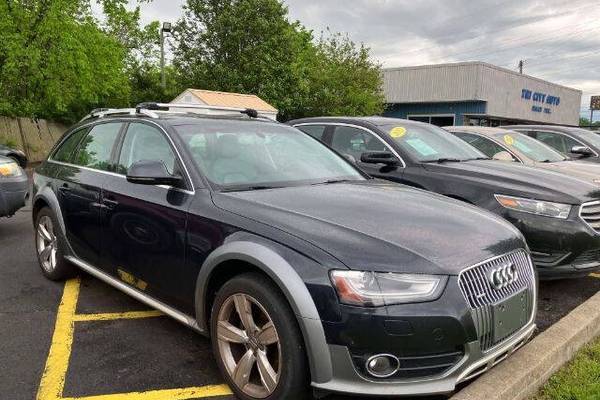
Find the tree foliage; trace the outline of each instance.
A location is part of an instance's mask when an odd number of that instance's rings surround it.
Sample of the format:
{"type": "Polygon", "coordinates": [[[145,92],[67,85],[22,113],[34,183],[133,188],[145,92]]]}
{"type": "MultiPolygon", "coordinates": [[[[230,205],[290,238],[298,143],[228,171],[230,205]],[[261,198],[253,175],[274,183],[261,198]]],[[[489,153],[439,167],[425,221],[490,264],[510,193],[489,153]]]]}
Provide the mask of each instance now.
{"type": "Polygon", "coordinates": [[[0,0],[0,115],[42,116],[53,119],[72,120],[93,107],[119,105],[128,100],[129,86],[123,71],[126,52],[115,38],[105,34],[98,26],[90,14],[89,2],[69,0],[42,0],[36,1],[0,0]]]}
{"type": "Polygon", "coordinates": [[[370,60],[368,48],[354,43],[344,36],[329,33],[318,40],[298,22],[289,20],[287,9],[280,0],[188,0],[184,8],[184,17],[178,22],[175,35],[174,63],[166,68],[167,88],[160,85],[159,23],[140,24],[141,6],[153,0],[138,0],[132,8],[129,0],[0,0],[0,115],[37,117],[72,122],[96,107],[123,107],[150,100],[170,101],[186,87],[257,94],[278,108],[282,119],[311,115],[374,114],[382,111],[381,68],[370,60]]]}
{"type": "Polygon", "coordinates": [[[371,114],[381,112],[384,104],[381,92],[381,72],[379,66],[370,60],[368,49],[362,45],[357,46],[346,37],[339,35],[324,36],[315,44],[313,35],[298,22],[288,21],[288,9],[278,0],[187,0],[183,17],[177,27],[177,44],[174,63],[184,86],[208,89],[256,94],[278,108],[282,119],[310,115],[371,114]]]}

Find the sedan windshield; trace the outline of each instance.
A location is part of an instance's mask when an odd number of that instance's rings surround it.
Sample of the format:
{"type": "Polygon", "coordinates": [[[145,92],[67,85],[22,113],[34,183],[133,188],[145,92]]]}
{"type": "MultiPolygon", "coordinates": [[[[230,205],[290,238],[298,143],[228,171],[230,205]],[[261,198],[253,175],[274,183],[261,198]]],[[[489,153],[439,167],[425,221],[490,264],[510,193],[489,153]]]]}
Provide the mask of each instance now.
{"type": "Polygon", "coordinates": [[[539,141],[524,134],[512,131],[508,131],[494,135],[496,139],[501,142],[510,149],[524,155],[526,157],[536,162],[557,162],[567,160],[564,156],[550,147],[539,141]]]}
{"type": "Polygon", "coordinates": [[[429,162],[464,161],[478,159],[488,159],[485,155],[467,143],[444,130],[435,126],[410,123],[400,122],[396,125],[384,125],[380,127],[388,133],[404,151],[410,154],[416,159],[421,162],[429,162]]]}
{"type": "Polygon", "coordinates": [[[209,120],[205,119],[200,123],[174,126],[188,148],[198,167],[211,182],[224,190],[254,190],[297,185],[334,182],[346,180],[361,180],[366,179],[355,168],[320,142],[294,128],[276,124],[255,121],[209,120]]]}

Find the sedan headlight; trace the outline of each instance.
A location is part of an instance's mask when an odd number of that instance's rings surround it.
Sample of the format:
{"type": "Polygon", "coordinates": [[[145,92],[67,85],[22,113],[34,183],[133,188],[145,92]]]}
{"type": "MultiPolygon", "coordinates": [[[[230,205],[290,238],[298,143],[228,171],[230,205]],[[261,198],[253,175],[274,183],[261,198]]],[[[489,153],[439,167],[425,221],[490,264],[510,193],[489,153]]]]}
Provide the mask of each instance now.
{"type": "Polygon", "coordinates": [[[503,207],[514,210],[539,215],[563,219],[568,218],[572,206],[567,204],[521,198],[496,194],[495,198],[503,207]]]}
{"type": "Polygon", "coordinates": [[[445,286],[447,280],[447,276],[391,273],[379,273],[364,271],[335,270],[330,272],[331,279],[341,302],[345,304],[371,307],[398,304],[431,301],[439,298],[445,286]]]}
{"type": "Polygon", "coordinates": [[[16,177],[21,175],[21,169],[18,165],[17,163],[10,161],[12,162],[1,163],[0,161],[0,177],[16,177]]]}

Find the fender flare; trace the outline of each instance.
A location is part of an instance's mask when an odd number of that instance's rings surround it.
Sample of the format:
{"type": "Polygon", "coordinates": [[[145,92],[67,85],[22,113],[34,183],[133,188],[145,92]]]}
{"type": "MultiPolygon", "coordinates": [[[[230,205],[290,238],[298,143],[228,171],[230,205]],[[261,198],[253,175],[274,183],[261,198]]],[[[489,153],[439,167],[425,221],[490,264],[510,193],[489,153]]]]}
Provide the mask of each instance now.
{"type": "MultiPolygon", "coordinates": [[[[45,187],[41,188],[32,201],[32,207],[40,200],[46,202],[54,214],[60,226],[61,231],[64,237],[66,237],[66,228],[64,220],[58,199],[52,189],[48,186],[43,186],[45,187]]],[[[35,224],[35,221],[32,222],[35,224]]]]}
{"type": "Polygon", "coordinates": [[[248,241],[234,241],[225,244],[215,250],[207,257],[200,270],[196,286],[196,319],[202,331],[208,332],[205,311],[205,303],[208,283],[213,272],[222,262],[235,260],[247,262],[259,269],[272,279],[281,290],[288,301],[296,317],[302,333],[310,366],[312,381],[316,383],[323,383],[332,379],[332,366],[330,354],[321,320],[313,300],[306,286],[300,277],[290,264],[280,255],[271,249],[263,245],[248,241]]]}

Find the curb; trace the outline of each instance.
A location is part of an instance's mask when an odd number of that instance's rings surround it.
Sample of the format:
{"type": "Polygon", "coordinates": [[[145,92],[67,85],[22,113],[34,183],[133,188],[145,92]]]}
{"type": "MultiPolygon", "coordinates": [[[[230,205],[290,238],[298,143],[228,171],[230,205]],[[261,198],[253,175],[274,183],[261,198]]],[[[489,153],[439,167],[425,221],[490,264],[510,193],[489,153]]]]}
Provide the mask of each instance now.
{"type": "Polygon", "coordinates": [[[556,323],[513,354],[510,358],[501,363],[450,398],[450,400],[521,400],[526,399],[535,394],[540,387],[561,367],[570,360],[581,347],[600,335],[600,291],[556,323]]]}

